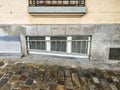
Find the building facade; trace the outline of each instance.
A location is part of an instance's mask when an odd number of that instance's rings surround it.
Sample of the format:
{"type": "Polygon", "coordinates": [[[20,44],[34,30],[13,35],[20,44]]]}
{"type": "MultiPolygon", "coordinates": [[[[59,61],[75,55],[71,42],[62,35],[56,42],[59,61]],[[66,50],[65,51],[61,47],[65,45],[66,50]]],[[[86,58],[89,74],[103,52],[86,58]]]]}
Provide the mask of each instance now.
{"type": "Polygon", "coordinates": [[[15,53],[17,55],[26,55],[31,53],[32,54],[39,54],[55,56],[69,57],[82,58],[91,60],[108,61],[119,61],[120,59],[120,6],[119,8],[120,1],[118,0],[19,0],[21,1],[15,0],[9,1],[5,0],[1,0],[0,3],[0,13],[1,11],[0,18],[0,34],[0,42],[2,42],[0,50],[1,56],[2,56],[7,53],[8,54],[6,55],[15,53]],[[16,47],[17,48],[12,48],[12,47],[16,47]],[[7,46],[8,44],[9,42],[9,46],[7,46]],[[12,52],[7,52],[10,51],[12,52]]]}

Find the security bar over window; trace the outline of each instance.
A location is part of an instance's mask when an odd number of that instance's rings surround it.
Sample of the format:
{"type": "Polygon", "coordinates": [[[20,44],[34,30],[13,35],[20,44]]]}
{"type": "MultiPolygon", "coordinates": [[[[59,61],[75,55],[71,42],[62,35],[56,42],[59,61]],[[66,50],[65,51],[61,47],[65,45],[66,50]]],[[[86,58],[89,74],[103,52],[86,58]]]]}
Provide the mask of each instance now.
{"type": "Polygon", "coordinates": [[[73,53],[84,54],[89,55],[90,53],[91,37],[89,36],[65,36],[67,37],[63,36],[57,36],[53,37],[27,37],[28,52],[30,50],[38,51],[42,52],[41,51],[51,52],[55,51],[53,52],[58,52],[73,53]]]}
{"type": "Polygon", "coordinates": [[[29,6],[85,6],[85,0],[29,0],[29,6]]]}
{"type": "Polygon", "coordinates": [[[26,44],[28,44],[28,49],[42,50],[46,50],[46,46],[45,37],[27,37],[27,40],[30,41],[26,44]]]}

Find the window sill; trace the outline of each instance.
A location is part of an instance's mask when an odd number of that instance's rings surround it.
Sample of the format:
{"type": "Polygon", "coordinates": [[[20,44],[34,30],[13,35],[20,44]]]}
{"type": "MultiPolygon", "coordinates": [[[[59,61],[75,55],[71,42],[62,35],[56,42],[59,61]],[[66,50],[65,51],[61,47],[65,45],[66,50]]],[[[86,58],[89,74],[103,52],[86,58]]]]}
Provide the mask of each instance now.
{"type": "Polygon", "coordinates": [[[79,7],[75,7],[71,6],[67,7],[63,6],[64,7],[58,6],[41,6],[39,7],[31,6],[29,7],[28,8],[28,12],[31,14],[85,14],[86,12],[86,7],[85,6],[79,7]]]}
{"type": "Polygon", "coordinates": [[[51,52],[41,51],[41,52],[38,50],[29,50],[29,54],[37,54],[44,55],[55,56],[62,57],[75,58],[83,58],[88,59],[89,57],[89,55],[85,54],[75,54],[71,53],[59,52],[55,53],[57,52],[51,52]]]}

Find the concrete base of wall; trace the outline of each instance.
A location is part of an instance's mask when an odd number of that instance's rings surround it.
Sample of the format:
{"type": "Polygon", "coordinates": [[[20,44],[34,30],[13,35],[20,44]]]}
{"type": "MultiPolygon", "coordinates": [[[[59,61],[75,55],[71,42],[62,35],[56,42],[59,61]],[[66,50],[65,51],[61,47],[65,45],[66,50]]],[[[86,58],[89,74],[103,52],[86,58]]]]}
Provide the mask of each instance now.
{"type": "Polygon", "coordinates": [[[0,58],[21,58],[23,54],[21,53],[0,53],[0,58]]]}

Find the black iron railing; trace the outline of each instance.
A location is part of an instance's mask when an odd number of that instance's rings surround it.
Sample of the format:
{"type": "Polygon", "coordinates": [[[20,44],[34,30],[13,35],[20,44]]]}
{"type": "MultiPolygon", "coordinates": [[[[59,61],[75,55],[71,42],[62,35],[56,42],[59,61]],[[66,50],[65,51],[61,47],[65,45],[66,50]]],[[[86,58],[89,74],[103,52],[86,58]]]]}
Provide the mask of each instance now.
{"type": "Polygon", "coordinates": [[[29,0],[29,6],[85,6],[85,0],[29,0]]]}

